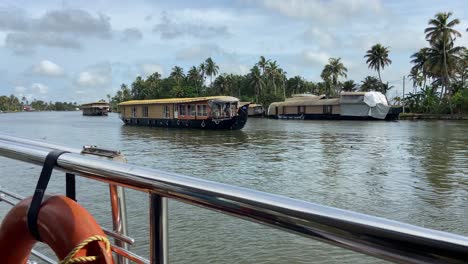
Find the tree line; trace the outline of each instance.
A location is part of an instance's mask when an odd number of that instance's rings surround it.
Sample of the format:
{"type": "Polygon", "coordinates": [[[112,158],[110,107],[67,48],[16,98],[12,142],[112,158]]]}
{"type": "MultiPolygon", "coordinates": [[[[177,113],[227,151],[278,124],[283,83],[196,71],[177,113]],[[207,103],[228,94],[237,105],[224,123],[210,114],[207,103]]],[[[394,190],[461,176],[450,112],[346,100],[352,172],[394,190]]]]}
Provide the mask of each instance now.
{"type": "Polygon", "coordinates": [[[13,95],[8,96],[0,96],[0,111],[7,112],[12,112],[23,111],[23,106],[29,106],[35,110],[40,111],[71,111],[75,110],[78,106],[76,102],[70,103],[72,102],[47,102],[40,100],[35,99],[30,102],[23,96],[21,100],[13,95]]]}
{"type": "MultiPolygon", "coordinates": [[[[346,80],[348,70],[340,58],[330,58],[320,74],[322,81],[317,82],[307,81],[302,76],[287,77],[287,73],[276,61],[260,56],[259,60],[245,75],[224,73],[219,74],[220,68],[210,57],[198,66],[192,66],[186,73],[182,67],[174,66],[169,76],[164,79],[157,71],[145,79],[139,76],[129,85],[122,84],[119,91],[113,96],[108,96],[114,109],[119,102],[128,100],[151,99],[174,97],[188,97],[218,95],[226,95],[235,96],[244,101],[250,101],[262,104],[266,106],[275,101],[280,101],[294,94],[303,93],[324,94],[328,97],[338,96],[341,91],[379,91],[386,95],[393,86],[388,82],[383,81],[382,74],[383,70],[391,65],[390,48],[378,43],[369,48],[364,55],[364,59],[369,68],[375,70],[377,76],[368,76],[358,83],[353,80],[346,80]]],[[[453,28],[461,22],[457,19],[452,19],[452,12],[442,12],[436,14],[428,23],[428,27],[424,30],[429,46],[421,49],[410,57],[413,66],[408,76],[412,80],[414,91],[399,97],[394,98],[396,104],[404,104],[410,112],[441,113],[468,112],[468,92],[466,79],[468,75],[468,52],[466,47],[455,46],[455,41],[462,34],[453,28]]]]}

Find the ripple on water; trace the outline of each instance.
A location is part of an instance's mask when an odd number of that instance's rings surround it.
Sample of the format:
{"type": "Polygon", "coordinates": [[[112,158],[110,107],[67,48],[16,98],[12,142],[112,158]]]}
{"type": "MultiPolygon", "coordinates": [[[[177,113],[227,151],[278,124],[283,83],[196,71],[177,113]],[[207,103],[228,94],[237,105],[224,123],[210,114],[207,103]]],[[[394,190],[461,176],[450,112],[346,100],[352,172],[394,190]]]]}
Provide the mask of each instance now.
{"type": "MultiPolygon", "coordinates": [[[[79,147],[87,143],[121,150],[130,163],[278,194],[428,227],[468,235],[468,223],[466,219],[468,188],[468,122],[381,122],[293,121],[250,119],[242,131],[213,131],[162,129],[123,126],[115,114],[100,118],[82,117],[79,112],[57,113],[39,113],[0,114],[0,132],[79,147]]],[[[176,263],[377,263],[383,262],[351,252],[263,226],[170,200],[170,261],[176,263]]],[[[0,185],[24,195],[31,195],[40,168],[0,157],[0,185]]],[[[138,253],[148,257],[148,196],[135,191],[127,191],[131,235],[137,238],[137,244],[131,248],[138,253]]],[[[101,224],[111,227],[106,186],[79,179],[78,198],[96,217],[101,224]]],[[[63,192],[63,178],[56,174],[51,183],[50,192],[63,192]]],[[[0,217],[9,209],[0,202],[0,217]]]]}

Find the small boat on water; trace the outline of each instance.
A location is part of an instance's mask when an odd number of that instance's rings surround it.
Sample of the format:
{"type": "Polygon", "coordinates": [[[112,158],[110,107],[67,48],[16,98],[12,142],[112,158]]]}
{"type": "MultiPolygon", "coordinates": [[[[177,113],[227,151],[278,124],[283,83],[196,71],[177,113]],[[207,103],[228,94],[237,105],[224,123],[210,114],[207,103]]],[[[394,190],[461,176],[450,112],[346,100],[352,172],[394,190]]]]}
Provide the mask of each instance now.
{"type": "Polygon", "coordinates": [[[248,116],[251,117],[263,117],[265,113],[265,110],[262,104],[256,104],[248,102],[240,102],[239,105],[239,107],[246,105],[249,105],[248,112],[248,116]]]}
{"type": "Polygon", "coordinates": [[[120,110],[120,117],[125,124],[130,125],[134,125],[158,127],[185,128],[214,129],[228,129],[233,130],[242,129],[247,121],[248,113],[248,104],[238,108],[239,102],[238,98],[227,96],[212,96],[208,97],[179,98],[144,100],[133,100],[120,103],[118,106],[120,110]]]}
{"type": "Polygon", "coordinates": [[[287,99],[283,102],[276,102],[271,104],[268,109],[268,116],[273,118],[284,119],[324,119],[347,120],[397,120],[402,110],[400,107],[389,106],[386,98],[381,92],[342,92],[339,98],[331,98],[327,99],[325,95],[316,96],[308,94],[297,95],[287,99]]]}
{"type": "Polygon", "coordinates": [[[81,108],[83,112],[83,115],[88,116],[107,116],[109,111],[109,104],[106,102],[94,102],[92,103],[83,104],[82,103],[81,108]]]}

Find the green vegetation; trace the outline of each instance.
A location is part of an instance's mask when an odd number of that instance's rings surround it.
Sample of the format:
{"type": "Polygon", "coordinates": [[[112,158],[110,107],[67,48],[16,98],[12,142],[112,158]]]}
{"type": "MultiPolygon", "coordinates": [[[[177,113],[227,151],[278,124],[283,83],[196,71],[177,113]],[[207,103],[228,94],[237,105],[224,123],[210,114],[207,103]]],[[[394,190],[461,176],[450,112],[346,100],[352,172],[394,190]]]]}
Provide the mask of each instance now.
{"type": "Polygon", "coordinates": [[[44,111],[73,111],[78,107],[76,102],[72,103],[64,102],[46,102],[39,100],[34,99],[32,102],[28,102],[28,100],[24,97],[20,100],[13,95],[8,96],[0,96],[0,111],[7,112],[12,112],[23,111],[23,107],[29,105],[33,110],[44,111]]]}
{"type": "MultiPolygon", "coordinates": [[[[135,99],[151,99],[177,97],[189,97],[219,95],[228,95],[237,97],[243,101],[250,101],[267,105],[274,101],[280,101],[292,95],[301,93],[324,94],[328,97],[338,96],[341,91],[379,91],[386,95],[389,90],[393,88],[389,83],[382,80],[382,71],[393,63],[389,57],[390,48],[378,43],[365,52],[364,58],[369,68],[376,71],[377,77],[367,76],[359,84],[352,80],[341,80],[347,78],[347,68],[340,58],[330,58],[320,75],[323,81],[319,82],[306,81],[302,76],[287,77],[287,73],[280,66],[277,62],[260,56],[259,60],[246,75],[220,73],[220,67],[209,57],[197,67],[193,66],[185,73],[182,67],[178,66],[173,67],[169,77],[163,79],[159,73],[154,73],[145,79],[137,77],[129,87],[125,84],[121,84],[121,88],[114,97],[109,96],[112,107],[115,111],[119,102],[135,99]],[[205,86],[207,76],[210,84],[205,86]]],[[[407,94],[405,98],[395,97],[395,102],[404,103],[408,111],[418,113],[467,113],[467,102],[468,50],[464,47],[456,47],[454,43],[456,38],[462,35],[452,27],[460,23],[458,19],[451,19],[452,13],[437,13],[434,18],[429,20],[429,27],[424,30],[429,46],[413,54],[410,59],[413,66],[409,75],[413,85],[420,92],[407,94]]]]}
{"type": "Polygon", "coordinates": [[[457,19],[451,19],[452,13],[439,13],[432,19],[428,22],[429,27],[425,29],[426,36],[429,46],[421,49],[411,56],[413,66],[409,75],[415,88],[419,88],[420,92],[410,94],[404,98],[404,102],[409,112],[420,113],[441,114],[468,113],[468,87],[466,81],[468,74],[468,51],[465,47],[455,46],[455,41],[457,37],[461,37],[461,33],[452,28],[461,22],[457,19]]]}

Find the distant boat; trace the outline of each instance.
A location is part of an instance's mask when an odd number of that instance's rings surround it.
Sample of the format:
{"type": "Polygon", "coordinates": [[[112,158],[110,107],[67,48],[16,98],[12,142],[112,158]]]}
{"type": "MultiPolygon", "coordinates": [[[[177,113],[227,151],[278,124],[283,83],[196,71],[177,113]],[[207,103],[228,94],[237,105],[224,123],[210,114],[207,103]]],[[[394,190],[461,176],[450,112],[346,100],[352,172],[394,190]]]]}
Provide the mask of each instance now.
{"type": "Polygon", "coordinates": [[[239,105],[239,107],[246,105],[248,105],[249,106],[248,111],[248,116],[251,117],[260,117],[264,116],[265,112],[263,105],[259,104],[252,104],[249,102],[240,102],[239,105]]]}
{"type": "Polygon", "coordinates": [[[23,107],[23,111],[29,112],[33,111],[37,111],[30,105],[24,105],[23,107]]]}
{"type": "Polygon", "coordinates": [[[109,104],[106,102],[95,102],[91,103],[83,104],[82,103],[81,108],[83,112],[83,115],[88,116],[107,116],[108,114],[109,108],[109,104]]]}
{"type": "Polygon", "coordinates": [[[280,119],[329,119],[352,120],[393,120],[398,119],[402,107],[395,107],[389,106],[386,98],[381,92],[342,92],[339,98],[332,98],[328,99],[323,95],[318,96],[309,94],[297,95],[287,99],[283,102],[276,102],[271,104],[268,109],[268,116],[280,119]]]}
{"type": "Polygon", "coordinates": [[[233,130],[242,129],[247,121],[248,105],[243,106],[238,109],[239,100],[237,98],[228,96],[213,96],[209,97],[179,98],[144,100],[135,100],[123,102],[118,105],[120,112],[120,116],[123,122],[128,125],[133,125],[157,127],[186,128],[211,129],[229,129],[233,130]]]}

